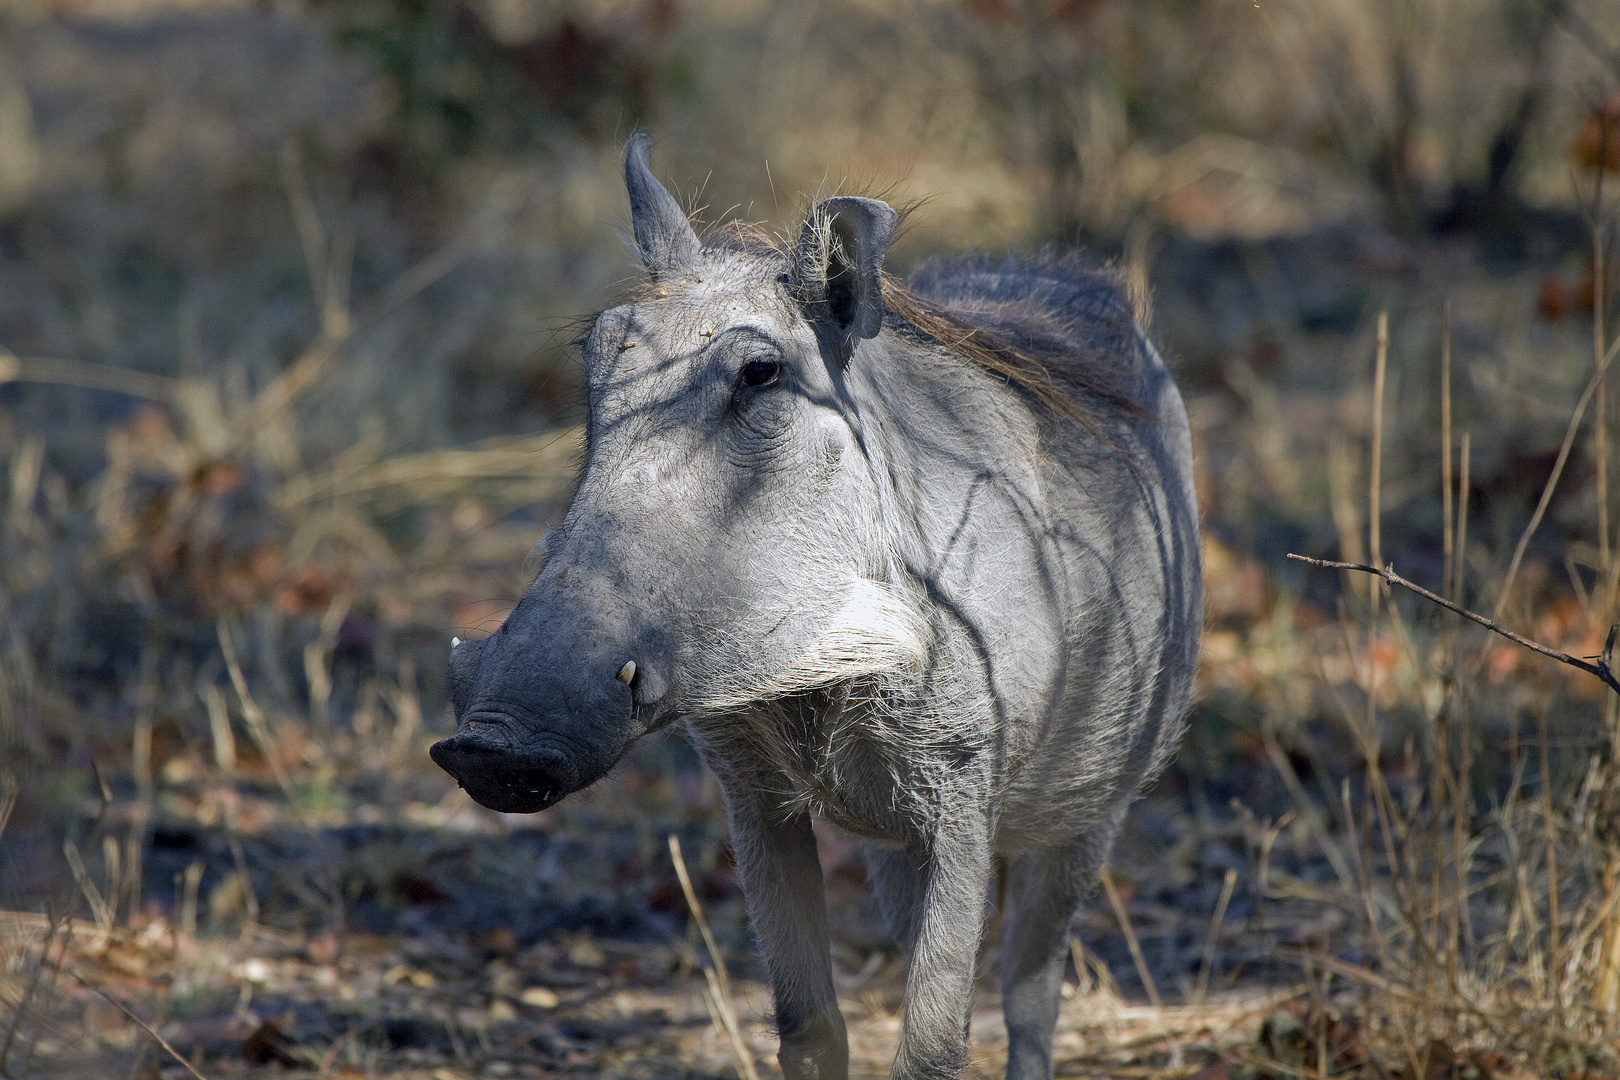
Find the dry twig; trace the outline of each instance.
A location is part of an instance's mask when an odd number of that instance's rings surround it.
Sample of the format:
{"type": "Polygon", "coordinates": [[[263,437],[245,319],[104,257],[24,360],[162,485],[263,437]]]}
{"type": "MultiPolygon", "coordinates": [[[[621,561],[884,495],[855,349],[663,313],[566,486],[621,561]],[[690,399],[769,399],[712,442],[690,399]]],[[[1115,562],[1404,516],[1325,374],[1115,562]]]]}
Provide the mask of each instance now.
{"type": "Polygon", "coordinates": [[[82,985],[98,994],[124,1013],[197,1080],[208,1080],[189,1060],[181,1054],[157,1031],[129,1008],[100,987],[75,971],[69,969],[68,973],[82,985]]]}
{"type": "Polygon", "coordinates": [[[252,735],[291,807],[296,811],[299,807],[297,796],[280,757],[280,745],[271,736],[265,715],[250,691],[238,660],[232,635],[223,614],[216,622],[216,632],[228,673],[237,695],[242,714],[252,735]]]}
{"type": "Polygon", "coordinates": [[[1124,934],[1134,962],[1147,994],[1154,1008],[1162,1008],[1163,1004],[1142,952],[1134,930],[1109,870],[1105,866],[1100,876],[1108,899],[1124,934]]]}
{"type": "Polygon", "coordinates": [[[709,984],[708,991],[712,1010],[729,1040],[745,1080],[759,1080],[752,1054],[742,1038],[730,992],[729,975],[695,893],[683,858],[679,838],[673,833],[668,836],[668,844],[680,884],[691,914],[698,927],[712,962],[704,971],[709,984]]]}
{"type": "Polygon", "coordinates": [[[1288,558],[1323,568],[1366,573],[1379,577],[1389,584],[1406,589],[1531,650],[1596,676],[1615,692],[1620,694],[1620,682],[1613,674],[1610,663],[1620,623],[1611,627],[1602,652],[1594,663],[1543,645],[1505,628],[1494,621],[1465,608],[1400,576],[1391,565],[1381,569],[1370,565],[1317,559],[1289,552],[1288,558]]]}

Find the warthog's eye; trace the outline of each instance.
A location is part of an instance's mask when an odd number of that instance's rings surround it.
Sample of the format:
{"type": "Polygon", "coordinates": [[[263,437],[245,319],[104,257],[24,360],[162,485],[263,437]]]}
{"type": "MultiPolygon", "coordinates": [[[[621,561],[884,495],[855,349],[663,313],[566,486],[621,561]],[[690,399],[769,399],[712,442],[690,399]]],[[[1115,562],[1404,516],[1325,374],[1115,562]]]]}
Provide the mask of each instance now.
{"type": "Polygon", "coordinates": [[[751,360],[742,367],[740,374],[740,383],[745,386],[752,387],[765,386],[777,380],[782,365],[775,359],[757,358],[751,360]]]}

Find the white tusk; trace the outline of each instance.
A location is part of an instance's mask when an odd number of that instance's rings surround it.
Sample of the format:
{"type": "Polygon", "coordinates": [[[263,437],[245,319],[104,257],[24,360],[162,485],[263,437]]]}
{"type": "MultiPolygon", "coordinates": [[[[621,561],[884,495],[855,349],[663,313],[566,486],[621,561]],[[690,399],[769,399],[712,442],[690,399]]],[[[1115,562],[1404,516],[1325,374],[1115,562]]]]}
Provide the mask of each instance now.
{"type": "Polygon", "coordinates": [[[637,670],[637,666],[634,660],[630,660],[624,664],[617,674],[616,678],[624,684],[629,685],[634,678],[637,670]]]}
{"type": "Polygon", "coordinates": [[[460,645],[462,641],[459,637],[453,636],[451,646],[452,650],[453,650],[460,645]]]}

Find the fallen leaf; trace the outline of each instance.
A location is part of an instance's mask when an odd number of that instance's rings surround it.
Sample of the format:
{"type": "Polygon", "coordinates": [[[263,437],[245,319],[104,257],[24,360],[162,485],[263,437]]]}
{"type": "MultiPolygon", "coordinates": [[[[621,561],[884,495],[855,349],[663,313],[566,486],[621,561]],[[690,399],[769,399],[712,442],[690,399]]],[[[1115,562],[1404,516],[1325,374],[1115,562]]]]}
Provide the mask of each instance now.
{"type": "Polygon", "coordinates": [[[291,1053],[294,1043],[274,1020],[267,1020],[245,1038],[240,1049],[241,1056],[250,1063],[263,1065],[273,1062],[289,1066],[297,1066],[303,1063],[291,1053]]]}
{"type": "Polygon", "coordinates": [[[329,965],[335,962],[341,951],[341,941],[333,930],[327,931],[310,940],[305,949],[308,959],[318,965],[329,965]]]}
{"type": "Polygon", "coordinates": [[[606,964],[606,955],[600,946],[588,937],[582,935],[569,944],[567,951],[567,960],[578,967],[591,968],[599,968],[606,964]]]}
{"type": "Polygon", "coordinates": [[[1571,158],[1582,166],[1620,172],[1620,95],[1612,95],[1600,107],[1589,110],[1582,128],[1570,147],[1571,158]]]}
{"type": "Polygon", "coordinates": [[[430,988],[436,985],[437,980],[431,973],[402,964],[393,967],[384,973],[382,980],[384,985],[392,985],[402,982],[407,982],[418,988],[430,988]]]}
{"type": "Polygon", "coordinates": [[[84,1012],[84,1024],[87,1031],[99,1036],[107,1036],[122,1032],[128,1022],[125,1013],[110,1002],[98,996],[87,1002],[84,1012]]]}
{"type": "Polygon", "coordinates": [[[438,905],[450,901],[451,897],[435,883],[421,876],[408,872],[402,872],[394,879],[393,888],[397,894],[412,904],[438,905]]]}
{"type": "Polygon", "coordinates": [[[560,1002],[558,995],[549,988],[541,986],[532,986],[525,989],[519,997],[520,1003],[533,1007],[543,1009],[551,1009],[557,1007],[560,1002]]]}
{"type": "Polygon", "coordinates": [[[509,954],[516,950],[517,943],[515,934],[511,928],[503,925],[495,927],[487,932],[477,936],[476,942],[479,947],[488,952],[500,955],[509,954]]]}

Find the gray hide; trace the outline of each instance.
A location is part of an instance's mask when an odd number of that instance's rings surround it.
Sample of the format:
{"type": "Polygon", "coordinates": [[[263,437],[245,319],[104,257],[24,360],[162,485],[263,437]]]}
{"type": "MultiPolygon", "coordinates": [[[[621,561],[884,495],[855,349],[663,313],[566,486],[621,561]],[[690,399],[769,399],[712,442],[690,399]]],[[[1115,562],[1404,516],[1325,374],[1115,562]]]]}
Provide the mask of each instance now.
{"type": "Polygon", "coordinates": [[[846,1031],[836,1004],[813,815],[864,839],[882,912],[911,957],[895,1077],[956,1077],[964,1065],[972,981],[994,861],[1008,865],[1010,905],[1002,963],[1010,1077],[1048,1077],[1070,919],[1097,878],[1129,802],[1172,754],[1190,694],[1202,617],[1198,541],[1188,429],[1179,395],[1112,278],[1061,260],[944,262],[923,270],[904,291],[880,272],[896,214],[881,202],[841,197],[816,206],[791,252],[731,230],[700,244],[679,207],[648,171],[646,137],[633,137],[626,157],[635,239],[649,279],[632,300],[598,316],[583,344],[589,413],[584,467],[570,512],[547,538],[543,571],[497,634],[453,649],[450,674],[459,730],[432,754],[479,802],[502,811],[537,811],[603,776],[639,736],[682,718],[723,788],[752,925],[772,981],[781,1066],[789,1080],[847,1075],[846,1031]],[[1040,356],[1046,373],[1019,381],[950,346],[962,338],[919,327],[928,309],[953,311],[1009,355],[1040,356]]]}

